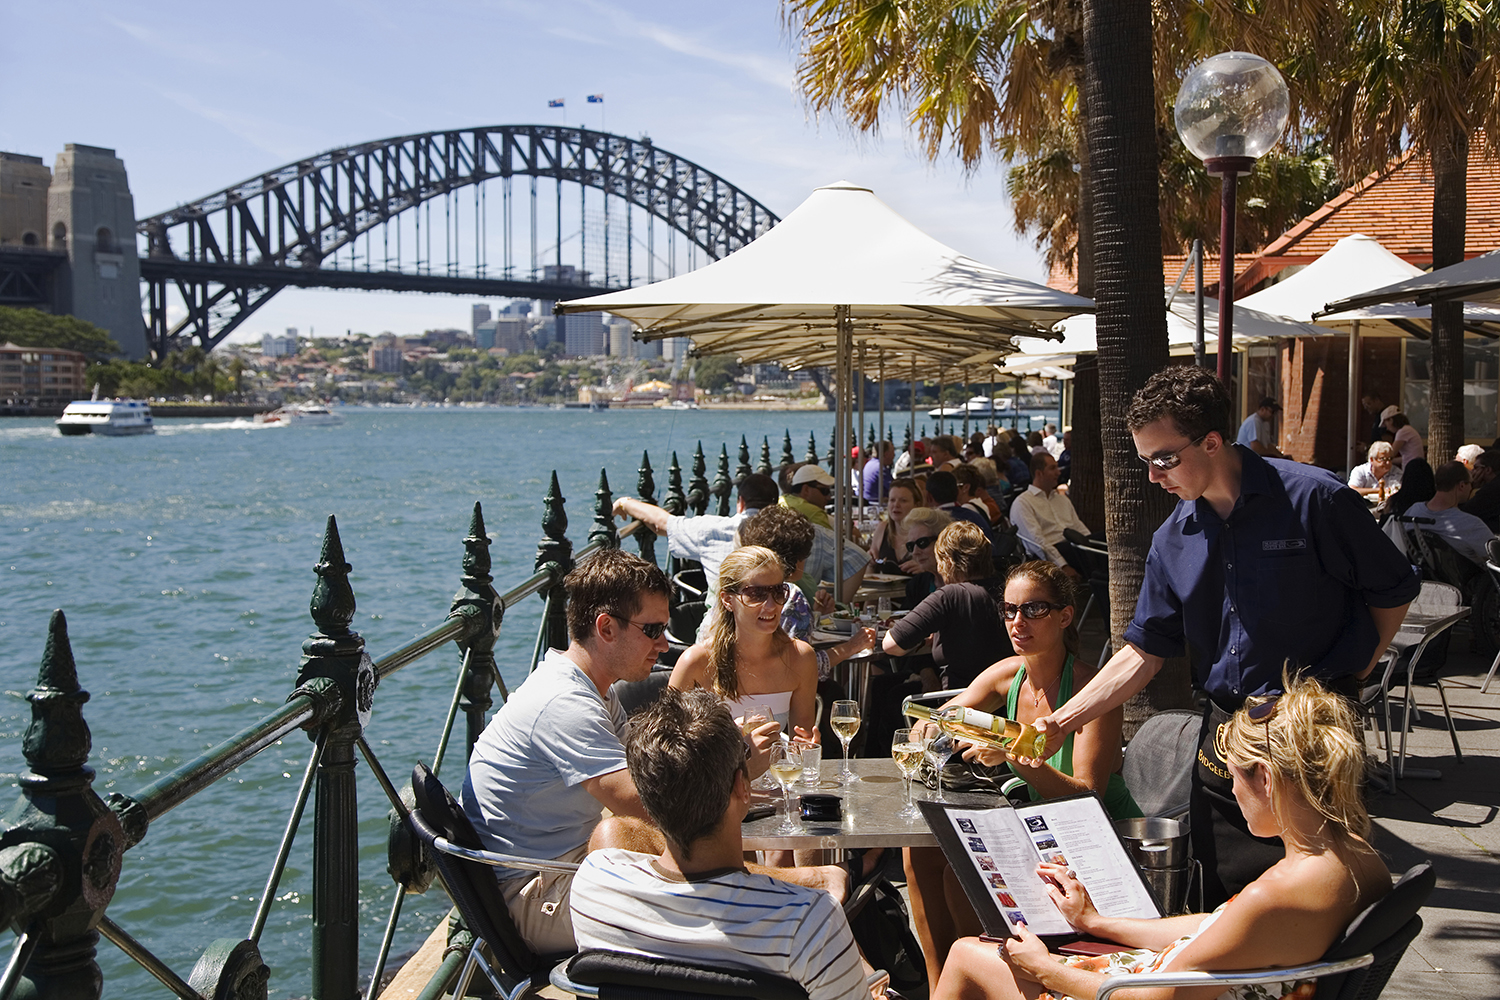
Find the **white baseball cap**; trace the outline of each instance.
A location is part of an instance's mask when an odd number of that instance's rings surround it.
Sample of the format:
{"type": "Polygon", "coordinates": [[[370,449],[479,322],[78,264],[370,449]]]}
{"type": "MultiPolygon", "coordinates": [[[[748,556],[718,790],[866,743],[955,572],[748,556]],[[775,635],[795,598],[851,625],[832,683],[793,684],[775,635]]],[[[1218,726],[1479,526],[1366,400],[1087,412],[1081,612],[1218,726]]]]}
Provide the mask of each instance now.
{"type": "Polygon", "coordinates": [[[1383,409],[1380,414],[1380,420],[1383,422],[1400,412],[1399,406],[1392,404],[1383,409]]]}
{"type": "Polygon", "coordinates": [[[792,486],[799,486],[809,483],[815,483],[826,486],[833,486],[835,481],[832,476],[817,465],[809,463],[798,468],[792,479],[792,486]]]}

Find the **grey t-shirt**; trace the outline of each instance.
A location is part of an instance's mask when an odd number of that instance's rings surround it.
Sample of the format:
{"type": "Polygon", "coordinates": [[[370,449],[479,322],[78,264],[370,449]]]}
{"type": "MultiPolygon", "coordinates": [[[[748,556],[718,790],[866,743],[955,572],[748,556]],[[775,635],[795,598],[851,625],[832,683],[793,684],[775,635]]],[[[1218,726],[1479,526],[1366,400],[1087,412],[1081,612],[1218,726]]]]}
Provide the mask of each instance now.
{"type": "MultiPolygon", "coordinates": [[[[462,789],[461,804],[487,850],[545,859],[555,858],[586,843],[601,815],[601,803],[583,787],[583,781],[626,768],[623,740],[627,715],[612,691],[603,699],[582,669],[559,650],[553,649],[499,711],[476,744],[462,789]]],[[[495,869],[501,879],[528,873],[507,869],[495,869]]]]}

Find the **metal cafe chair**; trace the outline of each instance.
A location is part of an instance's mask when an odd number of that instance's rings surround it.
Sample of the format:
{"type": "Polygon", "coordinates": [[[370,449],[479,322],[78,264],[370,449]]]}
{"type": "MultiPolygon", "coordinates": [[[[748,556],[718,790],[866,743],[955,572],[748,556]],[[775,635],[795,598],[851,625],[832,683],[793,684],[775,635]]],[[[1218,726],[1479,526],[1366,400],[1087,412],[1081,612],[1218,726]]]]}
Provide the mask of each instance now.
{"type": "Polygon", "coordinates": [[[1317,996],[1326,1000],[1374,1000],[1384,988],[1408,946],[1421,930],[1422,922],[1418,912],[1436,884],[1431,862],[1424,862],[1407,871],[1387,895],[1359,913],[1319,961],[1295,967],[1229,972],[1188,972],[1125,974],[1107,977],[1095,994],[1095,1000],[1105,1000],[1119,989],[1213,985],[1223,990],[1235,985],[1268,984],[1311,979],[1317,979],[1317,996]]]}
{"type": "Polygon", "coordinates": [[[521,937],[508,911],[492,869],[502,867],[549,872],[570,873],[577,870],[577,864],[511,856],[484,851],[475,830],[453,797],[426,765],[418,764],[413,771],[413,789],[416,805],[409,815],[410,825],[432,858],[452,900],[475,939],[451,995],[463,999],[476,970],[482,971],[503,1000],[521,1000],[547,984],[547,972],[569,955],[540,956],[521,937]]]}

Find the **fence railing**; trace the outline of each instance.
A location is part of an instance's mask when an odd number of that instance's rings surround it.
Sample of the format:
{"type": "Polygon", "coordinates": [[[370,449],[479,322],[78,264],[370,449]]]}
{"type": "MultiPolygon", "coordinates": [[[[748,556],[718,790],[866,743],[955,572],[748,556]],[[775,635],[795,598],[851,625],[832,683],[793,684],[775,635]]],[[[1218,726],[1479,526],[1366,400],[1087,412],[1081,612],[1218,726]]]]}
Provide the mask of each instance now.
{"type": "MultiPolygon", "coordinates": [[[[568,519],[555,471],[543,504],[542,530],[533,575],[502,594],[495,589],[482,508],[476,502],[464,544],[460,586],[443,623],[373,660],[352,627],[356,604],[335,516],[327,518],[310,609],[317,630],[304,641],[295,687],[283,705],[224,741],[130,794],[97,795],[87,765],[92,740],[81,708],[90,696],[80,686],[63,610],[53,612],[23,744],[27,769],[19,778],[20,796],[0,821],[0,923],[21,928],[0,979],[0,999],[97,1000],[104,986],[95,951],[101,933],[181,1000],[264,1000],[271,975],[258,944],[309,799],[313,801],[311,996],[316,1000],[360,1000],[358,848],[355,772],[356,752],[363,758],[391,804],[390,871],[399,884],[369,981],[369,1000],[378,989],[406,894],[426,891],[436,875],[404,824],[410,792],[397,789],[363,735],[380,681],[453,642],[461,651],[461,664],[434,757],[434,772],[445,758],[459,712],[465,717],[465,760],[486,725],[495,687],[508,698],[493,652],[507,609],[536,594],[545,601],[531,664],[533,669],[548,646],[567,646],[564,577],[578,560],[631,536],[645,558],[655,561],[655,535],[635,521],[616,531],[607,476],[601,471],[587,543],[576,551],[567,536],[568,519]],[[313,748],[247,935],[214,940],[185,979],[106,915],[127,852],[167,813],[299,729],[313,736],[313,748]]],[[[712,498],[727,515],[731,490],[727,449],[721,449],[716,479],[710,485],[700,442],[686,494],[675,453],[661,507],[673,513],[706,513],[712,498]]],[[[649,455],[643,453],[636,494],[653,504],[656,490],[649,455]]],[[[459,965],[449,958],[423,992],[424,1000],[440,995],[459,965]]],[[[751,471],[742,438],[739,474],[751,471]]],[[[762,447],[762,465],[769,467],[769,444],[762,447]]]]}

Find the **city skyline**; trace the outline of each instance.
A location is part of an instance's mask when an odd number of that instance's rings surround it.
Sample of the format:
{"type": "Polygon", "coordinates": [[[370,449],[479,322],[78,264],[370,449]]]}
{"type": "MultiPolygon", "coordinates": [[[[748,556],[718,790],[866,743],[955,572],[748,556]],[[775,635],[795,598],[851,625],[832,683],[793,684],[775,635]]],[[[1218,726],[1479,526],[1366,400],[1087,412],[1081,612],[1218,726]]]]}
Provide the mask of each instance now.
{"type": "MultiPolygon", "coordinates": [[[[128,167],[137,217],[148,216],[291,161],[332,148],[394,135],[484,124],[566,124],[642,136],[719,174],[784,217],[820,184],[846,179],[865,185],[917,226],[970,256],[1034,281],[1046,279],[1040,252],[1014,234],[1002,167],[989,163],[969,178],[950,158],[929,166],[896,120],[879,136],[855,136],[836,122],[811,120],[795,87],[795,56],[782,30],[779,3],[763,0],[714,9],[709,22],[692,2],[608,3],[591,0],[446,0],[422,6],[420,16],[384,0],[262,4],[249,19],[243,10],[166,0],[127,7],[79,0],[38,6],[6,5],[0,47],[14,84],[0,93],[0,149],[41,156],[50,164],[68,141],[114,148],[128,167]],[[68,72],[59,74],[56,58],[65,37],[68,72]]],[[[325,337],[354,332],[413,334],[428,328],[467,328],[474,297],[284,290],[257,311],[232,339],[242,342],[291,326],[325,337]]]]}

